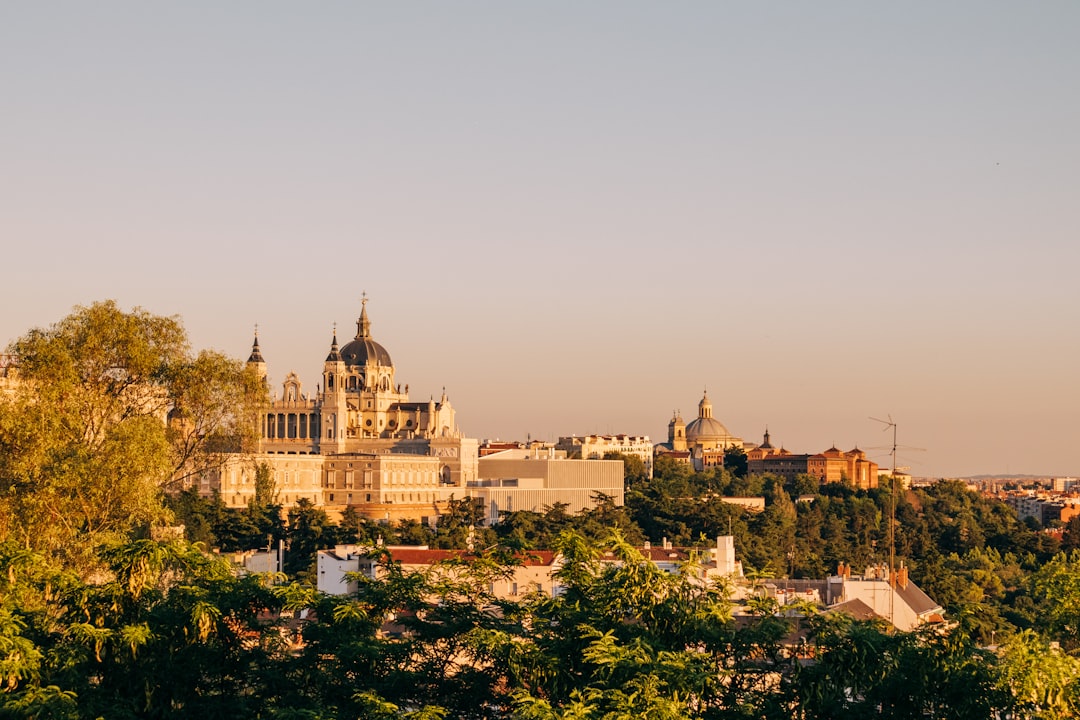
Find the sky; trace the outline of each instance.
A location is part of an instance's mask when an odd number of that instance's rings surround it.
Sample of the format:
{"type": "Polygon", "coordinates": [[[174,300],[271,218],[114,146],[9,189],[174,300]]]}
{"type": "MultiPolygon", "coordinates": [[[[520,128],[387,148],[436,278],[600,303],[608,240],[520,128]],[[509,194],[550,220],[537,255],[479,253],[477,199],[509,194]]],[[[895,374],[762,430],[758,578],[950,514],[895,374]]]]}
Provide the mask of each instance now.
{"type": "Polygon", "coordinates": [[[705,390],[728,431],[756,443],[764,431],[793,453],[862,447],[883,466],[891,465],[892,430],[872,417],[896,422],[899,465],[928,478],[991,474],[1080,475],[1080,92],[1080,2],[948,2],[453,2],[45,2],[0,5],[0,346],[98,300],[181,318],[194,347],[247,358],[255,326],[274,386],[294,370],[314,394],[336,322],[341,342],[351,339],[365,292],[374,338],[387,348],[413,400],[447,393],[467,436],[506,440],[594,433],[646,434],[659,443],[675,410],[689,423],[705,390]]]}

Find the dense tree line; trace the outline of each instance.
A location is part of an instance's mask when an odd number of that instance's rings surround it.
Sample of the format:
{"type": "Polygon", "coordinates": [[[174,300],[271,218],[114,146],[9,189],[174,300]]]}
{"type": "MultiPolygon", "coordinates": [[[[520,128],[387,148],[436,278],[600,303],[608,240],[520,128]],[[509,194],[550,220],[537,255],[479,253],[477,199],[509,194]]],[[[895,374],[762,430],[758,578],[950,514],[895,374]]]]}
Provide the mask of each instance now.
{"type": "MultiPolygon", "coordinates": [[[[515,550],[550,549],[564,531],[573,531],[595,543],[604,541],[614,527],[631,544],[666,539],[677,546],[704,548],[714,545],[716,535],[734,535],[737,553],[747,569],[762,577],[826,577],[842,562],[857,569],[889,561],[887,525],[893,500],[887,487],[861,492],[837,483],[818,488],[812,477],[788,482],[772,477],[735,477],[727,472],[693,473],[687,466],[658,462],[654,479],[637,478],[624,506],[616,506],[610,497],[600,497],[595,508],[575,514],[558,504],[543,511],[506,512],[495,527],[483,527],[481,509],[466,499],[454,501],[433,528],[413,521],[383,524],[362,519],[350,511],[336,524],[320,509],[303,502],[285,514],[279,506],[253,506],[240,510],[184,492],[169,501],[176,517],[188,527],[188,538],[225,550],[265,548],[286,540],[286,572],[298,579],[312,579],[315,551],[345,543],[420,544],[438,548],[499,547],[515,550]],[[724,495],[762,495],[766,501],[765,510],[756,513],[720,500],[724,495]]],[[[1036,590],[1035,572],[1061,565],[1060,542],[1020,521],[1006,505],[971,492],[957,481],[896,493],[895,562],[907,565],[914,580],[952,615],[966,614],[975,640],[986,644],[1029,629],[1070,649],[1078,647],[1076,636],[1046,611],[1047,593],[1036,590]]]]}
{"type": "Polygon", "coordinates": [[[363,520],[350,511],[336,524],[322,510],[303,502],[285,514],[279,506],[255,504],[240,511],[186,492],[169,501],[176,517],[188,527],[188,538],[225,550],[265,548],[286,540],[286,569],[292,578],[313,578],[314,551],[345,543],[420,544],[438,548],[503,547],[518,550],[551,548],[561,533],[570,529],[597,543],[615,527],[632,544],[665,539],[678,546],[706,548],[720,535],[734,535],[737,554],[748,568],[763,576],[821,578],[835,572],[841,561],[857,569],[889,562],[888,523],[895,500],[895,563],[903,563],[920,586],[952,614],[972,614],[971,629],[983,644],[1031,629],[1072,649],[1077,640],[1049,622],[1043,597],[1034,590],[1032,575],[1060,555],[1063,546],[1075,548],[1075,534],[1067,530],[1063,542],[1022,522],[1002,503],[970,491],[958,482],[939,482],[929,487],[891,493],[888,487],[859,491],[840,483],[819,487],[811,476],[788,481],[775,477],[739,476],[722,469],[701,473],[660,458],[653,479],[638,475],[628,490],[626,506],[616,506],[610,497],[599,497],[594,509],[574,514],[558,504],[545,510],[506,512],[495,527],[483,527],[481,510],[466,499],[454,501],[433,528],[413,521],[384,524],[363,520]],[[755,513],[722,501],[723,496],[764,496],[766,509],[755,513]]]}
{"type": "MultiPolygon", "coordinates": [[[[898,718],[1067,718],[1080,711],[1080,662],[1029,632],[1015,634],[996,653],[979,647],[964,617],[952,628],[892,634],[879,624],[810,611],[802,618],[787,617],[767,594],[749,599],[750,615],[736,623],[726,585],[697,583],[690,563],[684,572],[667,575],[616,534],[602,547],[569,530],[554,543],[565,561],[557,573],[564,591],[555,598],[536,593],[511,602],[490,595],[491,580],[507,575],[513,557],[493,549],[417,574],[404,574],[388,552],[382,557],[383,578],[355,577],[357,592],[341,596],[322,595],[308,584],[265,575],[238,576],[226,562],[184,542],[137,541],[104,546],[95,553],[104,574],[86,581],[11,543],[0,544],[0,717],[47,718],[674,718],[807,719],[879,716],[898,718]],[[597,562],[603,548],[614,552],[620,563],[597,562]]],[[[1062,596],[1060,582],[1080,577],[1079,553],[1053,561],[1061,566],[1038,577],[1055,617],[1074,633],[1076,593],[1062,596]]]]}

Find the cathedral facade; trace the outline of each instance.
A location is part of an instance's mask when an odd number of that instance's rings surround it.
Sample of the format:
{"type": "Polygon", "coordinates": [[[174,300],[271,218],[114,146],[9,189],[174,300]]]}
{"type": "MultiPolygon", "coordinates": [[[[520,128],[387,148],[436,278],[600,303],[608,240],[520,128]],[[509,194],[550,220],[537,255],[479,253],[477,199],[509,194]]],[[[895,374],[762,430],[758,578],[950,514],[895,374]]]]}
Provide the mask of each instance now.
{"type": "MultiPolygon", "coordinates": [[[[286,375],[280,396],[273,399],[260,417],[260,438],[255,458],[234,457],[219,471],[203,479],[200,490],[206,493],[218,492],[228,506],[243,507],[255,496],[254,476],[257,465],[270,467],[279,501],[288,506],[304,498],[334,514],[348,507],[373,520],[435,519],[452,498],[462,499],[478,477],[478,440],[464,437],[457,426],[454,410],[444,391],[439,401],[414,402],[409,400],[408,385],[399,384],[389,352],[372,338],[365,297],[354,338],[340,348],[335,330],[323,367],[322,382],[314,396],[305,395],[296,373],[286,375]]],[[[266,364],[256,335],[247,363],[266,381],[266,364]]]]}

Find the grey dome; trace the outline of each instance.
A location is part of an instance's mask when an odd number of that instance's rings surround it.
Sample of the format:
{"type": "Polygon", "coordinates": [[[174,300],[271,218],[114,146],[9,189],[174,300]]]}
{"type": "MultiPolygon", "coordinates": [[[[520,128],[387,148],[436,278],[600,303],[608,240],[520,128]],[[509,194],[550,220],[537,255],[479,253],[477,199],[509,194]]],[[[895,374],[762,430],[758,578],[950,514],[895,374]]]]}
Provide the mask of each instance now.
{"type": "Polygon", "coordinates": [[[731,437],[726,427],[719,421],[711,417],[699,417],[687,425],[686,430],[686,437],[688,441],[699,440],[719,440],[731,437]]]}
{"type": "Polygon", "coordinates": [[[387,350],[380,344],[368,337],[355,339],[340,349],[340,357],[347,366],[363,366],[367,365],[392,366],[392,360],[387,350]]]}
{"type": "Polygon", "coordinates": [[[345,345],[340,351],[341,360],[348,366],[356,366],[375,365],[387,367],[393,366],[388,351],[382,346],[371,338],[370,328],[371,324],[366,309],[367,300],[365,296],[360,317],[357,321],[357,333],[354,340],[345,345]]]}

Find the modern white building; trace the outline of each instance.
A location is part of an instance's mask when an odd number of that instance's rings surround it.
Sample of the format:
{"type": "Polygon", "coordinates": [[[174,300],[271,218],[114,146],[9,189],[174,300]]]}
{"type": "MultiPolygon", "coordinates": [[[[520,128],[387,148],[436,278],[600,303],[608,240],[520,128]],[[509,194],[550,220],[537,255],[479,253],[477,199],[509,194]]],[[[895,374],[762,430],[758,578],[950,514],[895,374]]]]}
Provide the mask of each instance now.
{"type": "Polygon", "coordinates": [[[486,520],[490,523],[498,522],[500,513],[525,510],[541,513],[557,503],[567,504],[567,513],[573,514],[595,507],[600,496],[610,497],[615,505],[623,505],[625,498],[623,462],[618,460],[586,460],[557,457],[554,451],[514,449],[482,457],[479,461],[479,479],[467,487],[468,495],[481,500],[484,504],[486,520]]]}
{"type": "Polygon", "coordinates": [[[564,452],[569,456],[576,454],[582,459],[593,460],[603,459],[609,452],[640,458],[650,479],[653,475],[653,444],[648,436],[627,435],[623,434],[611,435],[594,435],[560,437],[554,448],[564,452]]]}
{"type": "MultiPolygon", "coordinates": [[[[331,549],[317,551],[317,587],[322,592],[334,595],[348,594],[357,590],[357,581],[349,578],[353,572],[376,581],[386,576],[386,562],[399,562],[402,573],[440,573],[444,577],[461,579],[468,576],[468,560],[476,557],[471,551],[431,549],[426,546],[376,546],[341,545],[331,549]]],[[[530,592],[539,592],[551,597],[559,592],[559,586],[554,576],[559,566],[558,556],[550,551],[528,551],[517,556],[518,564],[508,568],[508,574],[488,578],[484,589],[499,599],[517,599],[530,592]]]]}

